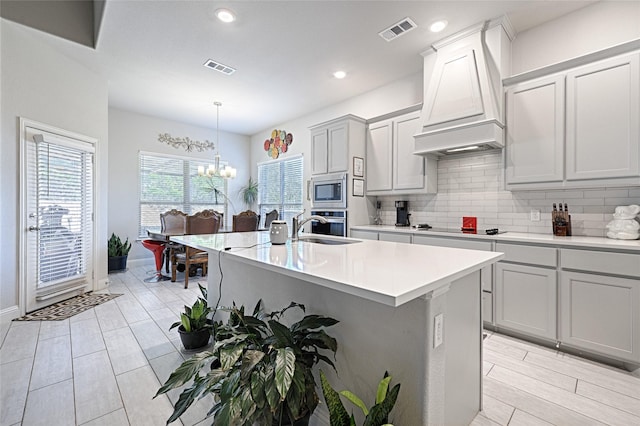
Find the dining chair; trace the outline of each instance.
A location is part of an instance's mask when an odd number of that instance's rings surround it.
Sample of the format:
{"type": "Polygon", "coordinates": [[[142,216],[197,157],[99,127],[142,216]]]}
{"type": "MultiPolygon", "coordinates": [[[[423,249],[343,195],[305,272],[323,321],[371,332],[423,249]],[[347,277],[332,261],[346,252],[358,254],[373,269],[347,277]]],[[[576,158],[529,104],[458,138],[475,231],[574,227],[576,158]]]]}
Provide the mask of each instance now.
{"type": "Polygon", "coordinates": [[[257,231],[259,224],[259,216],[255,212],[250,210],[246,210],[232,217],[232,232],[242,232],[257,231]]]}
{"type": "Polygon", "coordinates": [[[279,215],[278,210],[274,209],[266,214],[265,217],[264,228],[268,230],[270,226],[272,221],[278,219],[279,215]]]}
{"type": "MultiPolygon", "coordinates": [[[[160,214],[161,228],[161,233],[177,235],[184,235],[186,232],[186,220],[187,214],[177,209],[173,209],[160,214]]],[[[169,270],[169,265],[170,261],[173,257],[173,252],[175,251],[179,252],[184,250],[184,246],[175,242],[167,241],[165,248],[165,269],[168,274],[169,270]]]]}
{"type": "MultiPolygon", "coordinates": [[[[171,281],[176,282],[177,268],[180,264],[185,266],[185,280],[184,289],[188,288],[188,283],[191,265],[201,265],[202,269],[202,277],[206,276],[207,272],[208,255],[206,251],[199,250],[193,247],[185,246],[184,253],[173,253],[171,271],[172,269],[171,281]]],[[[213,234],[219,231],[221,220],[220,214],[214,210],[204,210],[193,215],[186,216],[186,235],[207,234],[213,234]]]]}

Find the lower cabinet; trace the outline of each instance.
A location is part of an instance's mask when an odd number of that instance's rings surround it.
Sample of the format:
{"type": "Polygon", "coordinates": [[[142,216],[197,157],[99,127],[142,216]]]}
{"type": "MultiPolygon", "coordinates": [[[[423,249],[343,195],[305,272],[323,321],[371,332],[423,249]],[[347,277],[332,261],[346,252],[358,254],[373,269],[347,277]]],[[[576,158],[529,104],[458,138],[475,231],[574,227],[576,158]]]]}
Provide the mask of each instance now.
{"type": "Polygon", "coordinates": [[[503,327],[535,336],[555,340],[557,321],[556,315],[557,291],[556,269],[498,262],[496,265],[495,322],[498,327],[503,327]]]}
{"type": "Polygon", "coordinates": [[[640,280],[596,274],[562,271],[560,278],[560,341],[564,344],[631,361],[640,362],[640,280]]]}

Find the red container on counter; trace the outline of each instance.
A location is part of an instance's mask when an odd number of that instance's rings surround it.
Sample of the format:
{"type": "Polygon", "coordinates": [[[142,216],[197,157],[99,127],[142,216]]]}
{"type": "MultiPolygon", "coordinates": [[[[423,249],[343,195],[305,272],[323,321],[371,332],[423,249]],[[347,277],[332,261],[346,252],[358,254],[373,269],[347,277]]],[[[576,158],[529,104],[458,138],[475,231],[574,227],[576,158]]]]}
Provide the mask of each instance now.
{"type": "Polygon", "coordinates": [[[477,233],[477,217],[463,217],[462,226],[461,230],[465,233],[477,233]]]}

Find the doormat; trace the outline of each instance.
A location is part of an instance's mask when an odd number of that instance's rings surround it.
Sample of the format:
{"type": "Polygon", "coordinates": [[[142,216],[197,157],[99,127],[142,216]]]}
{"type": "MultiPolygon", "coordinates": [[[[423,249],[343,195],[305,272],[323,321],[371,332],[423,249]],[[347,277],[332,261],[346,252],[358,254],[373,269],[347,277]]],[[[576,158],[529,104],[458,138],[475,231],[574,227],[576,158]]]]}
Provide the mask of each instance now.
{"type": "Polygon", "coordinates": [[[14,319],[14,321],[56,321],[63,320],[92,308],[122,295],[123,294],[108,294],[100,293],[94,294],[89,292],[32,312],[22,317],[14,319]]]}

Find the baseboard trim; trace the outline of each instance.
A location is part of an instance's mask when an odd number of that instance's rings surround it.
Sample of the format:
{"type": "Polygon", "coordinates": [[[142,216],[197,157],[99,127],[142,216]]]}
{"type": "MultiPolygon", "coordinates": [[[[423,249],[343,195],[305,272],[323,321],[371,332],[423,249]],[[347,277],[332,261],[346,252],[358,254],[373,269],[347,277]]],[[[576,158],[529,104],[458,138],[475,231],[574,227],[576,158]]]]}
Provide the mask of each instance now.
{"type": "Polygon", "coordinates": [[[14,319],[20,317],[20,311],[19,306],[15,305],[8,308],[2,309],[0,312],[0,323],[5,323],[9,322],[14,319]]]}

